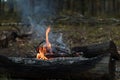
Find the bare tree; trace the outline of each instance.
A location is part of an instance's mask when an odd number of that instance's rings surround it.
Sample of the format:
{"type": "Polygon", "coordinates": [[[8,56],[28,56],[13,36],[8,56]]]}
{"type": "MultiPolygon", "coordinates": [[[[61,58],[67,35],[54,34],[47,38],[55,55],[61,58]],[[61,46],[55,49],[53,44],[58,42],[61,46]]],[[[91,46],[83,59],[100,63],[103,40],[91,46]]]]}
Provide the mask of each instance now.
{"type": "Polygon", "coordinates": [[[4,12],[5,4],[4,0],[1,0],[1,13],[3,16],[4,12]]]}
{"type": "Polygon", "coordinates": [[[0,1],[0,16],[1,14],[1,0],[0,1]]]}
{"type": "Polygon", "coordinates": [[[15,12],[14,11],[14,2],[15,4],[14,0],[8,0],[7,3],[8,1],[9,11],[11,13],[15,12]]]}

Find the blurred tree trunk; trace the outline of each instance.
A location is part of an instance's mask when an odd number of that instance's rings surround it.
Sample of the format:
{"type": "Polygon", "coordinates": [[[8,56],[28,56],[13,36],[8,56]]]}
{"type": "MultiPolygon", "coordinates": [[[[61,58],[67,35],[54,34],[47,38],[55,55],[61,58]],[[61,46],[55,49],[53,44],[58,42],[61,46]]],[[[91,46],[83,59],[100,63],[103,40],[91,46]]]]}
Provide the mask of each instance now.
{"type": "Polygon", "coordinates": [[[114,16],[115,14],[117,18],[117,15],[119,15],[119,6],[117,5],[120,5],[119,2],[119,0],[114,0],[114,4],[115,12],[114,16]]]}
{"type": "Polygon", "coordinates": [[[91,15],[94,16],[96,11],[95,10],[95,6],[96,2],[94,0],[90,0],[92,1],[91,6],[91,15]]]}
{"type": "Polygon", "coordinates": [[[67,0],[66,4],[67,2],[67,8],[70,12],[70,5],[71,7],[70,2],[71,1],[67,0]]]}
{"type": "Polygon", "coordinates": [[[10,13],[13,13],[14,11],[14,1],[12,0],[8,0],[9,10],[10,13]]]}
{"type": "MultiPolygon", "coordinates": [[[[58,7],[59,3],[59,0],[54,0],[54,4],[55,10],[54,8],[55,14],[58,14],[59,10],[59,5],[58,7]]],[[[49,6],[49,1],[51,0],[48,0],[47,3],[47,7],[49,7],[48,4],[49,6]]]]}
{"type": "Polygon", "coordinates": [[[120,15],[120,0],[118,0],[118,6],[117,7],[119,17],[120,15]]]}
{"type": "Polygon", "coordinates": [[[97,0],[96,4],[97,6],[97,16],[100,15],[101,15],[101,0],[97,0]]]}
{"type": "Polygon", "coordinates": [[[1,14],[1,0],[0,1],[0,16],[1,14]]]}
{"type": "Polygon", "coordinates": [[[119,2],[118,1],[120,0],[117,0],[116,3],[116,15],[118,15],[119,11],[119,6],[118,8],[119,2]]]}
{"type": "Polygon", "coordinates": [[[30,12],[34,14],[34,10],[35,4],[35,0],[30,0],[30,2],[31,8],[30,8],[32,12],[30,12]]]}
{"type": "Polygon", "coordinates": [[[5,11],[4,10],[5,4],[4,0],[1,0],[1,13],[3,16],[5,11]]]}
{"type": "MultiPolygon", "coordinates": [[[[114,17],[119,15],[120,17],[120,0],[48,0],[44,1],[48,4],[46,4],[49,9],[51,10],[55,9],[55,11],[57,14],[61,12],[65,12],[64,13],[68,12],[70,13],[77,12],[83,15],[88,16],[104,16],[102,15],[107,16],[112,16],[110,17],[114,16],[114,17]]],[[[9,8],[8,6],[8,9],[10,13],[16,12],[14,11],[15,5],[15,1],[17,0],[7,0],[9,8]]],[[[6,3],[5,0],[0,0],[0,15],[4,15],[5,11],[5,7],[6,3]]],[[[36,3],[34,2],[37,0],[29,0],[31,7],[30,5],[31,13],[35,14],[34,13],[34,8],[36,3]]]]}
{"type": "Polygon", "coordinates": [[[80,12],[79,7],[80,9],[80,0],[77,0],[75,3],[75,7],[76,5],[75,10],[76,12],[80,12]]]}
{"type": "Polygon", "coordinates": [[[66,12],[67,11],[66,7],[67,9],[67,0],[64,0],[63,3],[63,12],[66,12]]]}
{"type": "Polygon", "coordinates": [[[91,5],[92,1],[91,0],[87,0],[88,4],[87,8],[88,6],[88,14],[87,12],[88,16],[91,16],[91,5]]]}
{"type": "Polygon", "coordinates": [[[81,0],[81,4],[79,5],[81,5],[81,9],[79,10],[81,10],[81,14],[84,15],[85,13],[85,0],[81,0]]]}
{"type": "Polygon", "coordinates": [[[104,15],[105,15],[105,0],[101,0],[101,14],[104,15]]]}
{"type": "Polygon", "coordinates": [[[65,8],[63,6],[64,0],[59,0],[59,4],[58,4],[60,12],[63,12],[63,8],[65,8]]]}

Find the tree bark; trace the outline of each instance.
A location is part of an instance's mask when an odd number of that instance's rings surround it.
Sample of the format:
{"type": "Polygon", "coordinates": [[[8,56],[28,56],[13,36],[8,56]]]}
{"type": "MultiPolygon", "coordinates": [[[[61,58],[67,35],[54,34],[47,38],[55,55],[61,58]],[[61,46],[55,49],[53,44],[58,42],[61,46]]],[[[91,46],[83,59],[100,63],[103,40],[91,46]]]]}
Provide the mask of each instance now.
{"type": "Polygon", "coordinates": [[[1,15],[1,0],[0,1],[0,17],[1,15]]]}
{"type": "Polygon", "coordinates": [[[76,52],[74,53],[79,52],[83,52],[83,56],[85,57],[89,57],[87,58],[92,57],[102,54],[109,54],[110,53],[112,57],[118,60],[120,59],[120,55],[118,54],[116,46],[114,42],[112,41],[108,41],[106,42],[105,42],[97,44],[90,45],[81,47],[76,47],[72,48],[73,53],[76,52]]]}

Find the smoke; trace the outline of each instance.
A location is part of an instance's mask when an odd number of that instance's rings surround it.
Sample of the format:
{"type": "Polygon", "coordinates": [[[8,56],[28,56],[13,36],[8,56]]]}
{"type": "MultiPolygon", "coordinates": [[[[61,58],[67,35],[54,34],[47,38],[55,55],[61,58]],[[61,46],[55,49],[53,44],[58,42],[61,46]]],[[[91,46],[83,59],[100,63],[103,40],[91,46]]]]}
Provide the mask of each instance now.
{"type": "Polygon", "coordinates": [[[53,4],[55,3],[50,3],[50,0],[16,0],[17,4],[18,7],[21,13],[22,19],[23,22],[27,22],[28,21],[28,17],[30,17],[38,23],[40,22],[41,24],[41,20],[45,19],[49,19],[48,18],[53,16],[55,12],[54,9],[55,11],[53,4]]]}
{"type": "MultiPolygon", "coordinates": [[[[51,20],[50,19],[55,16],[55,10],[56,6],[55,4],[55,0],[16,0],[18,8],[20,12],[22,18],[21,21],[25,23],[27,23],[31,25],[31,30],[33,30],[35,34],[33,39],[44,40],[45,40],[45,33],[47,26],[51,24],[51,20]]],[[[55,34],[55,33],[53,34],[51,30],[49,36],[49,40],[51,43],[55,43],[55,42],[60,44],[61,46],[61,48],[65,48],[65,45],[62,40],[62,34],[55,34]]]]}
{"type": "Polygon", "coordinates": [[[49,26],[52,22],[50,19],[55,15],[55,11],[54,0],[16,0],[17,4],[17,8],[19,9],[21,16],[21,21],[24,23],[31,24],[32,28],[32,29],[36,34],[36,38],[38,37],[45,38],[45,31],[48,24],[49,26]]]}

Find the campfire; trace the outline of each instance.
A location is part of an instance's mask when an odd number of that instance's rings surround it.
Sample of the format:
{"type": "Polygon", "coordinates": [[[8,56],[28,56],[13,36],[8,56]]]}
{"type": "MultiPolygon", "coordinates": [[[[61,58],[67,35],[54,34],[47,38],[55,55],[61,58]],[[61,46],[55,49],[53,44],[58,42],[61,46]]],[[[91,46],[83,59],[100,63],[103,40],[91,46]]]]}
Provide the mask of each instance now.
{"type": "Polygon", "coordinates": [[[13,78],[33,79],[38,79],[47,80],[58,79],[65,80],[69,78],[70,77],[74,80],[79,80],[81,79],[86,80],[90,79],[90,77],[92,78],[91,80],[95,78],[96,79],[100,78],[98,77],[103,77],[104,75],[108,75],[108,77],[113,78],[114,78],[115,68],[115,60],[119,60],[120,58],[119,54],[118,54],[116,46],[114,42],[113,41],[109,41],[97,44],[93,44],[85,46],[78,46],[71,48],[71,51],[62,41],[62,36],[60,36],[57,38],[55,38],[55,41],[53,40],[49,36],[51,29],[49,25],[48,27],[45,31],[45,36],[38,46],[36,48],[37,54],[35,55],[36,57],[29,58],[17,57],[8,57],[0,55],[0,66],[1,66],[0,70],[0,74],[7,73],[13,78]],[[94,76],[89,75],[88,76],[88,77],[82,75],[85,73],[86,76],[86,74],[92,74],[94,76]],[[98,75],[97,77],[96,75],[97,73],[98,75]],[[96,77],[94,77],[95,74],[96,77]]]}
{"type": "MultiPolygon", "coordinates": [[[[48,80],[59,79],[64,80],[68,79],[77,80],[83,79],[84,80],[94,80],[104,76],[104,75],[108,75],[108,78],[112,78],[114,77],[115,69],[115,60],[119,60],[119,58],[120,58],[115,45],[113,41],[103,42],[105,43],[95,44],[91,45],[74,47],[71,49],[72,53],[71,54],[65,49],[61,47],[57,46],[53,46],[54,44],[55,43],[50,44],[48,37],[48,35],[50,31],[50,27],[48,27],[46,31],[46,39],[42,45],[39,45],[39,47],[37,47],[37,53],[38,51],[36,58],[32,58],[14,57],[8,57],[0,55],[0,74],[10,74],[10,77],[13,78],[31,79],[48,80]],[[80,53],[81,51],[82,53],[80,56],[75,53],[80,53]],[[91,74],[87,76],[89,77],[86,77],[86,74],[91,74]],[[57,52],[54,51],[56,50],[57,52]],[[65,54],[60,54],[63,53],[65,54]],[[84,75],[85,73],[85,77],[84,75]],[[96,75],[97,73],[97,77],[96,75]],[[51,59],[52,58],[54,59],[51,59]]],[[[103,80],[102,78],[101,80],[103,80]]]]}
{"type": "Polygon", "coordinates": [[[46,31],[46,44],[45,44],[42,46],[38,47],[38,52],[36,58],[39,59],[47,60],[48,58],[44,55],[49,52],[50,53],[52,54],[51,42],[50,44],[48,36],[50,31],[50,27],[48,27],[46,31]]]}
{"type": "MultiPolygon", "coordinates": [[[[49,25],[45,32],[45,40],[41,41],[37,47],[36,48],[37,53],[36,58],[39,60],[47,60],[52,59],[58,57],[68,57],[73,56],[71,53],[71,51],[67,45],[63,42],[62,37],[62,33],[58,34],[57,32],[57,37],[54,38],[52,35],[52,38],[49,38],[49,36],[51,29],[49,25]],[[58,36],[59,34],[59,38],[58,36]]],[[[56,36],[56,34],[53,35],[56,36]]],[[[77,57],[79,56],[77,55],[76,55],[77,57]]]]}

